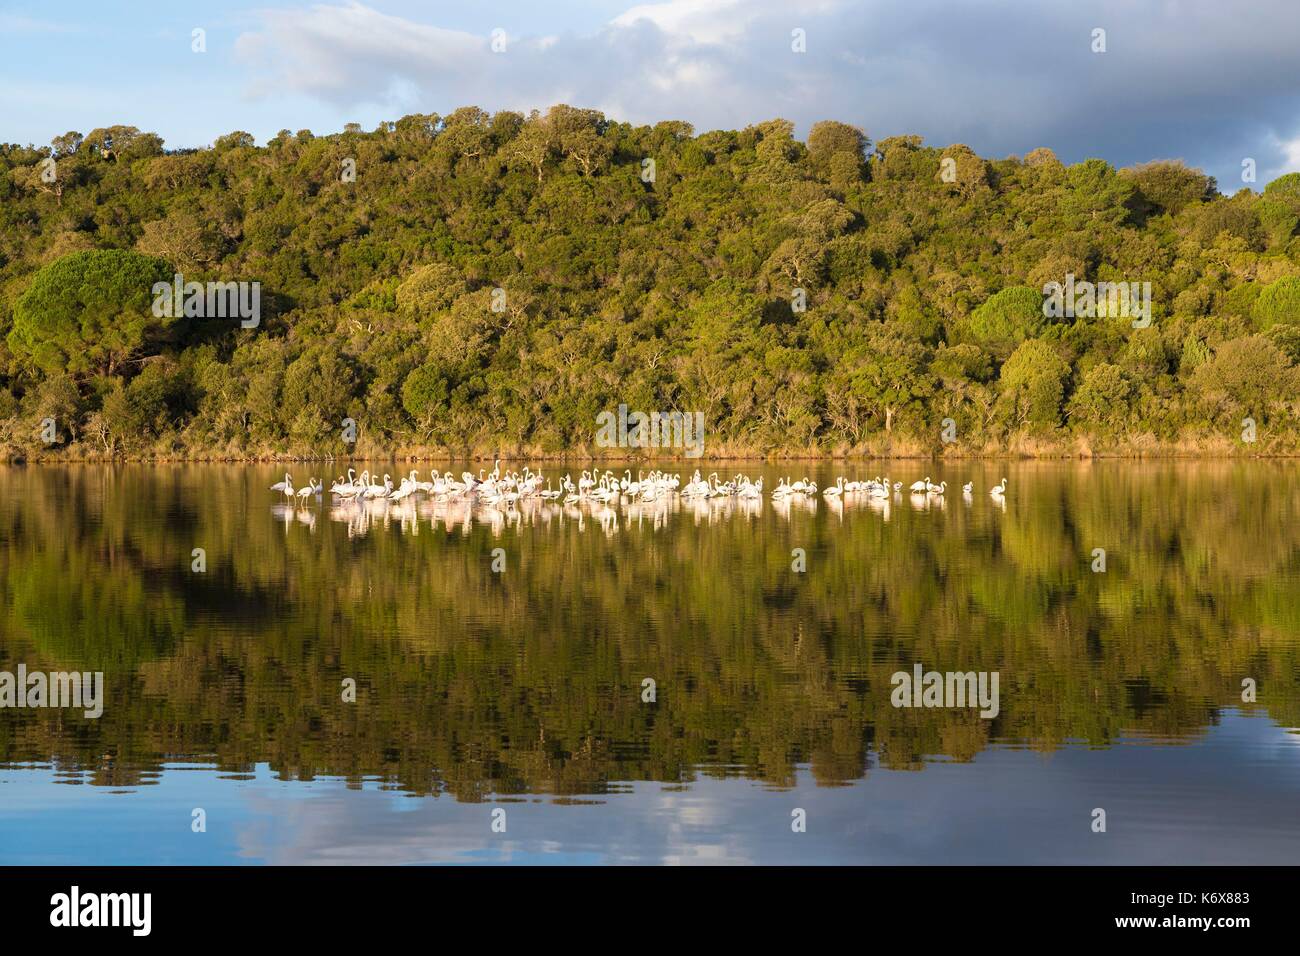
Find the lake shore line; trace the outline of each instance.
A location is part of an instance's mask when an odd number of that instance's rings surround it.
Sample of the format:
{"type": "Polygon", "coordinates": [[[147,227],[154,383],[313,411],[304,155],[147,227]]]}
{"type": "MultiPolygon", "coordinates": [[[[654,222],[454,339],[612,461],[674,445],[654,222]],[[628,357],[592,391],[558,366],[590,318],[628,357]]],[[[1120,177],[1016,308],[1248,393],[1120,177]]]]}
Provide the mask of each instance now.
{"type": "Polygon", "coordinates": [[[220,449],[160,449],[154,452],[106,453],[79,442],[53,451],[28,451],[11,446],[0,450],[0,460],[7,464],[213,463],[236,464],[353,461],[382,461],[416,463],[480,461],[527,462],[580,462],[592,465],[626,465],[690,467],[693,462],[713,462],[950,461],[1224,460],[1249,459],[1279,460],[1300,458],[1300,443],[1281,439],[1248,443],[1218,437],[1169,442],[1146,437],[1119,443],[1100,443],[1081,438],[1067,440],[1021,438],[1002,444],[974,447],[955,443],[945,446],[905,439],[863,446],[827,448],[816,447],[767,449],[724,442],[695,456],[663,449],[604,448],[579,447],[561,450],[529,446],[502,447],[478,446],[453,449],[439,446],[393,446],[363,441],[346,450],[220,449]]]}

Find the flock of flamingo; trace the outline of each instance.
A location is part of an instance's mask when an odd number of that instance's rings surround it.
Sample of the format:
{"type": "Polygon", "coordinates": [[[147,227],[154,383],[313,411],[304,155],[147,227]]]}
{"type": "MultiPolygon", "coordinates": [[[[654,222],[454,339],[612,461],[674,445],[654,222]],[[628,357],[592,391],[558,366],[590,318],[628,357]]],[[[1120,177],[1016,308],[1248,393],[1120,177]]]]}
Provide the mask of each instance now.
{"type": "MultiPolygon", "coordinates": [[[[430,480],[420,481],[418,470],[413,470],[395,486],[389,473],[380,480],[367,469],[358,476],[352,468],[333,482],[328,490],[335,503],[371,501],[399,502],[421,493],[436,502],[462,501],[478,505],[508,509],[530,500],[559,502],[566,505],[652,502],[674,498],[689,500],[732,499],[757,502],[763,498],[763,477],[754,481],[742,473],[722,482],[715,471],[705,479],[697,469],[684,486],[680,475],[656,470],[632,478],[630,469],[620,479],[611,471],[583,470],[576,483],[568,473],[553,487],[552,480],[526,466],[522,472],[502,471],[498,460],[491,472],[462,472],[459,480],[449,471],[440,474],[431,471],[430,480]]],[[[859,499],[879,501],[902,498],[903,483],[890,481],[889,477],[847,481],[843,476],[819,492],[828,501],[844,502],[859,499]]],[[[283,480],[270,486],[289,501],[305,504],[311,499],[322,499],[326,490],[320,478],[310,478],[305,486],[295,488],[291,475],[286,473],[283,480]]],[[[806,477],[795,481],[783,477],[770,494],[775,503],[814,499],[820,488],[806,477]]],[[[933,483],[928,475],[906,488],[913,500],[943,499],[947,492],[947,482],[933,483]]],[[[1007,489],[1006,477],[988,491],[993,500],[1003,502],[1007,489]]],[[[973,496],[973,482],[967,482],[960,491],[967,502],[973,496]]]]}

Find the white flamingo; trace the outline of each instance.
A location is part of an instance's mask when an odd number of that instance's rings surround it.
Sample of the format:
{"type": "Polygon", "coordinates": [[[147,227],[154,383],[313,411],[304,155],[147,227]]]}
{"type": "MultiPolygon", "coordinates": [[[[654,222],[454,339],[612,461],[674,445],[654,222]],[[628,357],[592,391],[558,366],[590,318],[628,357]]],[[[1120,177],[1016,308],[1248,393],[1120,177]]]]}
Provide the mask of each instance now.
{"type": "Polygon", "coordinates": [[[363,491],[363,497],[369,498],[382,497],[386,497],[391,494],[393,489],[392,482],[390,475],[385,473],[383,477],[383,484],[371,484],[363,491]]]}

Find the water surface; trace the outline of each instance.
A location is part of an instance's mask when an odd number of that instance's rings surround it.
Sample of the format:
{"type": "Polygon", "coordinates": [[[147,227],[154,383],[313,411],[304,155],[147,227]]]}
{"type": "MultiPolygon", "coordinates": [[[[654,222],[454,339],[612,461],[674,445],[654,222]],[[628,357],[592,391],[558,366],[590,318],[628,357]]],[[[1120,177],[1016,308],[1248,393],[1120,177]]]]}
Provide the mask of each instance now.
{"type": "MultiPolygon", "coordinates": [[[[0,710],[0,863],[307,862],[944,862],[1293,863],[1300,848],[1300,471],[1294,463],[843,464],[789,468],[708,466],[725,478],[739,469],[774,486],[778,476],[931,478],[950,482],[946,499],[737,503],[469,509],[420,501],[334,509],[327,500],[289,508],[268,487],[284,469],[216,466],[33,467],[0,469],[0,670],[101,670],[108,685],[103,717],[88,721],[79,711],[0,710]],[[998,672],[999,714],[989,721],[970,708],[894,708],[891,676],[919,661],[926,670],[998,672]],[[1004,473],[1011,481],[1004,504],[985,493],[1004,473]],[[191,832],[193,809],[205,810],[207,832],[191,832]],[[1092,832],[1094,809],[1106,810],[1107,832],[1092,832]],[[806,812],[807,832],[791,832],[794,809],[806,812]],[[506,833],[492,831],[493,810],[506,810],[506,833]],[[356,681],[356,702],[343,700],[344,680],[356,681]]],[[[337,473],[298,465],[295,478],[337,473]]]]}

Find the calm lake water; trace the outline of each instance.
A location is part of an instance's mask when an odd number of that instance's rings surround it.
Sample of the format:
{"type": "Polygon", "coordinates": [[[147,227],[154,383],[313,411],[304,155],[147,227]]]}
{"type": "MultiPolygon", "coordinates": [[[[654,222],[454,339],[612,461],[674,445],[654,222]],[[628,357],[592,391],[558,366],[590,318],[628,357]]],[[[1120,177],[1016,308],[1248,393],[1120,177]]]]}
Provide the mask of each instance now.
{"type": "MultiPolygon", "coordinates": [[[[1297,463],[1101,464],[871,463],[779,468],[709,465],[704,472],[762,474],[769,493],[779,476],[948,480],[947,499],[791,503],[719,503],[468,511],[427,502],[287,508],[268,487],[284,468],[208,466],[0,468],[0,671],[103,671],[106,697],[99,720],[75,710],[0,709],[0,863],[981,863],[1294,863],[1300,860],[1300,473],[1297,463]],[[894,707],[894,673],[923,670],[998,673],[998,715],[985,720],[975,707],[894,707]],[[1004,505],[986,493],[1004,474],[1011,481],[1004,505]],[[1105,810],[1105,833],[1093,832],[1096,809],[1105,810]],[[975,482],[968,502],[954,486],[975,482]]],[[[296,483],[342,470],[295,465],[296,483]]]]}

